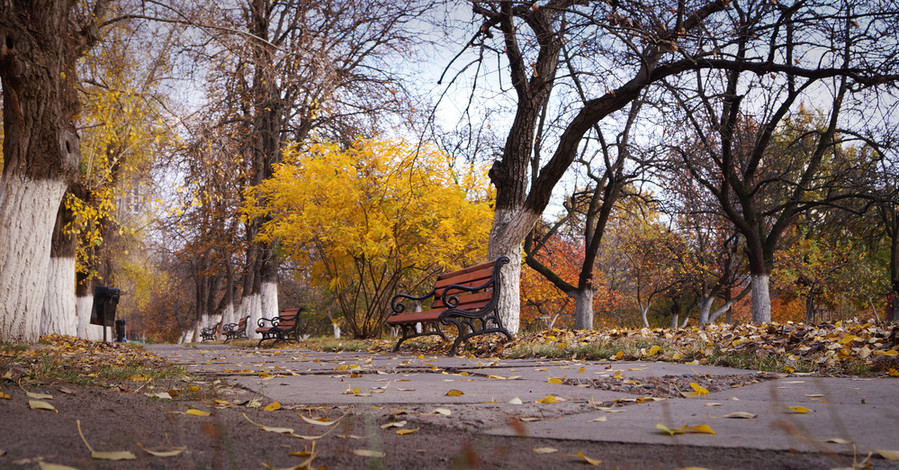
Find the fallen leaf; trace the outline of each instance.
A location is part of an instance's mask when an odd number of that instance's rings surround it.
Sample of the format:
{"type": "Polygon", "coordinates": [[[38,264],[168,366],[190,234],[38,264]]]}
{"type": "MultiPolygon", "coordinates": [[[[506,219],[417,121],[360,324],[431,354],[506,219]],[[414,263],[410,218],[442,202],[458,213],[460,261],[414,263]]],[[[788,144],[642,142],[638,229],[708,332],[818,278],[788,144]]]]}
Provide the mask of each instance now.
{"type": "Polygon", "coordinates": [[[9,400],[11,399],[11,395],[1,392],[0,393],[0,399],[4,399],[9,400]]]}
{"type": "Polygon", "coordinates": [[[154,456],[159,457],[167,457],[176,456],[182,453],[188,447],[176,447],[170,450],[166,451],[152,451],[144,447],[141,443],[137,442],[136,445],[143,450],[148,453],[154,456]]]}
{"type": "Polygon", "coordinates": [[[651,356],[656,354],[661,351],[661,346],[657,345],[653,345],[648,351],[647,354],[651,356]]]}
{"type": "Polygon", "coordinates": [[[195,409],[192,408],[185,411],[185,414],[204,417],[205,416],[210,416],[211,414],[212,413],[203,410],[195,409]]]}
{"type": "Polygon", "coordinates": [[[55,464],[38,461],[38,469],[41,470],[78,470],[77,468],[64,465],[55,464]]]}
{"type": "Polygon", "coordinates": [[[352,451],[352,453],[359,456],[375,458],[382,458],[387,455],[383,452],[374,450],[366,449],[357,449],[352,451]]]}
{"type": "Polygon", "coordinates": [[[511,400],[507,403],[514,405],[519,405],[523,404],[522,400],[518,397],[516,397],[511,400]]]}
{"type": "Polygon", "coordinates": [[[541,455],[546,454],[554,453],[558,452],[558,450],[554,448],[550,447],[539,447],[533,449],[534,452],[541,455]]]}
{"type": "Polygon", "coordinates": [[[607,421],[607,417],[608,416],[604,415],[590,420],[587,422],[605,422],[607,421]]]}
{"type": "Polygon", "coordinates": [[[795,414],[805,414],[811,411],[811,410],[805,407],[799,406],[793,406],[787,408],[792,411],[795,414]]]}
{"type": "Polygon", "coordinates": [[[306,422],[310,424],[322,426],[330,426],[338,422],[340,420],[331,421],[328,417],[314,418],[308,418],[300,414],[300,418],[306,422]]]}
{"type": "Polygon", "coordinates": [[[552,395],[548,395],[541,399],[536,401],[536,403],[541,403],[546,404],[555,403],[560,401],[556,396],[552,395]]]}
{"type": "Polygon", "coordinates": [[[419,430],[421,428],[415,428],[413,429],[401,429],[396,431],[396,434],[401,435],[407,435],[415,432],[419,430]]]}
{"type": "Polygon", "coordinates": [[[258,408],[262,405],[261,401],[255,398],[253,398],[248,402],[246,406],[249,408],[258,408]]]}
{"type": "Polygon", "coordinates": [[[48,394],[39,393],[31,392],[26,392],[26,395],[30,398],[40,400],[53,399],[53,396],[48,394]]]}
{"type": "Polygon", "coordinates": [[[894,461],[899,461],[899,450],[891,450],[875,449],[876,452],[882,457],[887,460],[894,461]]]}
{"type": "Polygon", "coordinates": [[[745,412],[733,412],[724,415],[719,418],[742,419],[755,419],[758,415],[753,413],[745,412]]]}
{"type": "Polygon", "coordinates": [[[383,429],[386,429],[394,427],[400,428],[405,426],[408,422],[404,420],[402,421],[398,421],[386,423],[380,426],[382,430],[383,429]]]}
{"type": "Polygon", "coordinates": [[[465,394],[461,391],[456,389],[450,389],[446,394],[446,396],[462,396],[465,394]]]}
{"type": "Polygon", "coordinates": [[[291,428],[275,427],[271,427],[260,424],[253,421],[249,419],[246,415],[242,413],[245,419],[258,427],[262,430],[267,432],[271,432],[283,434],[293,434],[294,430],[291,428]]]}
{"type": "Polygon", "coordinates": [[[160,393],[152,394],[148,394],[148,397],[149,396],[161,399],[166,399],[170,400],[174,398],[167,392],[158,392],[160,393]]]}
{"type": "Polygon", "coordinates": [[[562,384],[563,382],[562,378],[550,378],[546,381],[549,383],[554,384],[562,384]]]}
{"type": "Polygon", "coordinates": [[[277,410],[281,408],[281,404],[279,402],[275,401],[270,404],[264,408],[264,411],[273,411],[277,410]]]}
{"type": "Polygon", "coordinates": [[[840,438],[831,438],[824,441],[828,443],[841,444],[845,445],[850,443],[851,445],[852,441],[840,438]]]}
{"type": "Polygon", "coordinates": [[[438,408],[427,414],[437,414],[444,415],[448,416],[452,414],[451,410],[444,408],[438,408]]]}
{"type": "Polygon", "coordinates": [[[671,436],[679,434],[683,434],[683,431],[679,429],[674,428],[670,428],[660,423],[655,426],[655,430],[656,429],[671,436]]]}
{"type": "Polygon", "coordinates": [[[124,460],[133,460],[137,457],[132,453],[128,451],[119,451],[99,452],[94,450],[88,443],[81,429],[80,420],[76,420],[76,424],[80,437],[90,452],[93,459],[102,460],[109,460],[113,461],[124,460]]]}
{"type": "Polygon", "coordinates": [[[721,403],[713,402],[709,402],[704,404],[704,406],[709,407],[713,407],[722,406],[722,404],[721,403]]]}
{"type": "Polygon", "coordinates": [[[709,390],[691,381],[690,386],[694,390],[691,392],[681,392],[686,397],[693,397],[705,395],[709,394],[709,390]]]}
{"type": "Polygon", "coordinates": [[[583,459],[583,461],[592,466],[596,466],[601,465],[602,461],[598,459],[594,459],[586,456],[581,452],[578,452],[577,455],[579,458],[583,459]]]}
{"type": "Polygon", "coordinates": [[[703,424],[696,426],[692,426],[684,425],[681,430],[683,430],[696,433],[715,434],[715,431],[709,426],[705,424],[703,424]]]}
{"type": "Polygon", "coordinates": [[[534,422],[542,420],[540,419],[542,418],[534,417],[523,417],[518,419],[523,422],[534,422]]]}
{"type": "Polygon", "coordinates": [[[37,409],[58,412],[52,405],[44,401],[36,400],[29,400],[28,404],[31,409],[37,409]]]}

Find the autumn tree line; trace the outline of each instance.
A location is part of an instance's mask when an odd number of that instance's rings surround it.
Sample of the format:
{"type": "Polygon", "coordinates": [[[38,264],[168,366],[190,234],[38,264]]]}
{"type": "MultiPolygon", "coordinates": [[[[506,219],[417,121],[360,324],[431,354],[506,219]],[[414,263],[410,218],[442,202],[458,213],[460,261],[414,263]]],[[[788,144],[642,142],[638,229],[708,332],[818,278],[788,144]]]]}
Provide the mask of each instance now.
{"type": "Polygon", "coordinates": [[[306,332],[319,335],[337,327],[356,337],[381,337],[393,293],[425,291],[438,273],[504,255],[513,259],[504,274],[500,312],[509,331],[552,327],[677,326],[715,322],[817,321],[858,316],[899,321],[899,230],[896,167],[897,1],[574,1],[237,0],[230,2],[135,0],[16,0],[0,4],[0,82],[3,114],[0,195],[0,341],[35,341],[42,334],[59,333],[98,339],[103,330],[88,323],[94,285],[121,288],[120,312],[133,338],[194,341],[201,326],[275,316],[281,308],[304,305],[306,332]]]}

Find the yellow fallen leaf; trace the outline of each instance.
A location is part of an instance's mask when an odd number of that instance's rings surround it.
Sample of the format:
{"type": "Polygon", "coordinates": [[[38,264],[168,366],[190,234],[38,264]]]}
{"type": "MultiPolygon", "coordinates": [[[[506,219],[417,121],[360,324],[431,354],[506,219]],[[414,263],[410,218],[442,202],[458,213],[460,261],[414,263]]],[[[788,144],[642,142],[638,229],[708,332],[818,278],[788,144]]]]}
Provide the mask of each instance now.
{"type": "Polygon", "coordinates": [[[200,391],[200,388],[198,386],[194,385],[190,385],[189,387],[188,385],[188,390],[191,391],[196,392],[200,391]]]}
{"type": "Polygon", "coordinates": [[[448,416],[452,414],[451,410],[444,408],[438,408],[427,414],[438,414],[448,416]]]}
{"type": "Polygon", "coordinates": [[[533,449],[534,452],[541,455],[545,454],[554,453],[558,452],[558,450],[554,448],[550,447],[539,447],[533,449]]]}
{"type": "Polygon", "coordinates": [[[592,466],[596,466],[601,465],[602,461],[598,459],[594,459],[586,456],[581,452],[578,452],[577,455],[579,458],[583,459],[583,461],[592,466]]]}
{"type": "Polygon", "coordinates": [[[507,377],[495,375],[489,374],[491,375],[487,375],[487,379],[488,378],[500,380],[506,380],[507,378],[507,377]]]}
{"type": "Polygon", "coordinates": [[[306,422],[310,424],[322,426],[330,426],[338,422],[340,420],[331,421],[328,417],[314,418],[308,418],[300,414],[300,418],[306,422]]]}
{"type": "Polygon", "coordinates": [[[310,449],[305,448],[301,451],[289,452],[289,455],[297,457],[308,457],[316,455],[314,450],[316,441],[312,441],[310,449]]]}
{"type": "Polygon", "coordinates": [[[875,449],[876,452],[882,457],[887,460],[894,461],[899,461],[899,450],[891,450],[875,449]]]}
{"type": "Polygon", "coordinates": [[[648,351],[647,354],[650,356],[654,355],[661,351],[661,346],[657,345],[653,345],[648,351]]]}
{"type": "Polygon", "coordinates": [[[456,389],[450,389],[446,394],[446,396],[462,396],[465,394],[461,391],[456,389]]]}
{"type": "Polygon", "coordinates": [[[195,409],[192,408],[185,411],[185,414],[197,416],[210,416],[211,414],[212,413],[203,410],[195,409]]]}
{"type": "Polygon", "coordinates": [[[421,428],[415,428],[413,429],[401,429],[396,431],[396,434],[401,435],[407,435],[415,432],[419,430],[421,428]]]}
{"type": "Polygon", "coordinates": [[[679,434],[683,434],[683,431],[679,429],[674,428],[670,428],[663,424],[660,423],[655,426],[655,430],[656,429],[671,436],[679,434]]]}
{"type": "Polygon", "coordinates": [[[894,368],[889,368],[887,372],[888,375],[894,377],[899,377],[899,370],[898,370],[894,368]]]}
{"type": "Polygon", "coordinates": [[[352,453],[359,456],[375,458],[382,458],[387,455],[383,452],[374,450],[366,449],[357,449],[352,451],[352,453]]]}
{"type": "Polygon", "coordinates": [[[690,386],[694,390],[691,392],[682,392],[682,395],[689,397],[694,397],[699,396],[706,395],[710,393],[708,389],[691,381],[690,386]]]}
{"type": "Polygon", "coordinates": [[[246,406],[249,408],[258,408],[262,405],[261,401],[255,398],[253,398],[248,402],[246,406]]]}
{"type": "Polygon", "coordinates": [[[53,396],[48,394],[30,392],[26,392],[27,397],[32,398],[38,400],[42,400],[53,399],[53,396]]]}
{"type": "Polygon", "coordinates": [[[555,384],[562,384],[563,382],[564,381],[560,378],[551,378],[547,380],[548,383],[555,384]]]}
{"type": "Polygon", "coordinates": [[[159,457],[167,457],[176,456],[182,453],[188,447],[174,447],[173,449],[166,451],[152,451],[144,447],[141,443],[137,442],[137,446],[146,452],[154,456],[159,457]]]}
{"type": "Polygon", "coordinates": [[[703,424],[696,426],[692,426],[684,425],[682,428],[683,430],[696,433],[715,434],[715,431],[709,426],[705,424],[703,424]]]}
{"type": "Polygon", "coordinates": [[[536,403],[542,403],[546,404],[555,403],[559,401],[559,400],[556,396],[552,395],[548,395],[543,398],[539,400],[536,401],[536,403]]]}
{"type": "Polygon", "coordinates": [[[515,405],[519,405],[523,404],[522,400],[518,397],[516,397],[514,398],[507,403],[515,405]]]}
{"type": "Polygon", "coordinates": [[[471,375],[467,372],[463,371],[464,372],[460,372],[459,375],[462,376],[467,377],[471,375]]]}
{"type": "Polygon", "coordinates": [[[0,399],[4,399],[9,400],[11,399],[11,395],[1,392],[0,393],[0,399]]]}
{"type": "Polygon", "coordinates": [[[277,410],[281,408],[281,404],[279,402],[275,401],[270,404],[264,408],[264,411],[273,411],[277,410]]]}
{"type": "Polygon", "coordinates": [[[581,367],[578,369],[578,373],[586,373],[586,371],[585,367],[581,367]]]}
{"type": "Polygon", "coordinates": [[[28,404],[31,409],[37,409],[58,412],[52,405],[44,401],[36,400],[29,400],[28,404]]]}
{"type": "Polygon", "coordinates": [[[805,407],[799,406],[793,406],[787,408],[796,414],[805,414],[811,411],[811,410],[805,407]]]}
{"type": "Polygon", "coordinates": [[[80,420],[76,420],[76,427],[83,442],[90,452],[93,459],[102,460],[109,460],[113,461],[124,460],[133,460],[137,457],[132,453],[128,451],[122,451],[100,452],[94,450],[88,443],[81,429],[80,420]]]}
{"type": "Polygon", "coordinates": [[[899,356],[899,351],[895,350],[896,349],[893,349],[883,352],[883,355],[890,357],[894,357],[899,356]]]}

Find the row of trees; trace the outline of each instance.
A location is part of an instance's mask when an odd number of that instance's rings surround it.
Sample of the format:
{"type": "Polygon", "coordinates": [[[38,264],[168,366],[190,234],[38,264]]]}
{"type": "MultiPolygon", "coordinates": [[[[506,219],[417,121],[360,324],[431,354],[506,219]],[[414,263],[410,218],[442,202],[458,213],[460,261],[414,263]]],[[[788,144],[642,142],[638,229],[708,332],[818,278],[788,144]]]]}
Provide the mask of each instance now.
{"type": "Polygon", "coordinates": [[[751,298],[751,322],[771,321],[771,277],[778,265],[796,267],[775,280],[802,286],[805,298],[821,298],[832,273],[803,271],[809,265],[847,266],[888,246],[892,297],[899,293],[894,151],[897,12],[896,2],[772,1],[471,1],[438,8],[434,2],[249,0],[227,3],[111,0],[7,2],[0,7],[0,76],[3,92],[3,170],[0,205],[0,341],[34,341],[41,332],[70,332],[73,304],[89,305],[90,279],[127,286],[129,309],[145,312],[138,324],[170,324],[193,331],[219,314],[226,322],[278,314],[278,273],[296,269],[321,292],[309,298],[334,299],[356,335],[378,335],[388,292],[402,278],[418,283],[438,269],[465,263],[476,250],[477,224],[487,200],[494,207],[486,257],[510,256],[501,308],[507,328],[518,331],[521,311],[520,259],[572,300],[576,327],[593,327],[594,307],[633,297],[645,323],[660,295],[670,300],[672,317],[697,304],[701,322],[712,321],[745,296],[751,298]],[[452,257],[444,247],[430,258],[392,247],[384,236],[399,226],[362,219],[375,237],[332,261],[319,232],[335,221],[352,227],[382,198],[458,208],[429,232],[420,229],[410,246],[438,238],[466,255],[452,257]],[[456,26],[470,33],[444,75],[457,85],[473,73],[464,116],[478,115],[486,102],[491,119],[443,134],[433,121],[409,65],[416,52],[427,54],[459,36],[434,34],[443,20],[435,11],[461,12],[471,19],[456,26]],[[427,146],[358,139],[386,134],[434,137],[474,164],[494,160],[488,174],[496,194],[475,183],[477,171],[459,171],[462,160],[436,165],[442,155],[427,146]],[[327,196],[351,198],[349,191],[317,191],[328,180],[315,162],[328,162],[357,194],[331,217],[302,212],[327,196]],[[380,272],[355,284],[337,275],[362,260],[380,272]],[[125,197],[167,208],[165,215],[123,210],[125,197]],[[433,200],[421,178],[450,189],[454,201],[433,200]],[[411,193],[385,175],[384,162],[399,164],[411,193]],[[564,271],[548,254],[564,250],[577,268],[564,271]],[[635,289],[602,291],[622,274],[635,289]],[[566,201],[558,220],[543,214],[558,198],[566,201]],[[359,170],[390,184],[374,191],[359,170]],[[78,265],[79,300],[71,299],[72,273],[78,265]],[[179,286],[168,300],[157,289],[163,285],[179,286]],[[455,242],[447,228],[469,231],[455,242]],[[372,253],[387,257],[393,265],[374,263],[372,253]],[[879,235],[863,237],[861,228],[877,228],[879,235]],[[140,276],[127,266],[148,265],[140,276]]]}

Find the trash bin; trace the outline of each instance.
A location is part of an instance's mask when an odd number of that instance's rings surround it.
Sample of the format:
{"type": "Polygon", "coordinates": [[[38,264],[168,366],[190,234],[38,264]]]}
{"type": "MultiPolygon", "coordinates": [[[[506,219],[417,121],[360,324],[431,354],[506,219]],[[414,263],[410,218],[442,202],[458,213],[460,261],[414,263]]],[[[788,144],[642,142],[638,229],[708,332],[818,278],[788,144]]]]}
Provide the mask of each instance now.
{"type": "Polygon", "coordinates": [[[123,319],[115,320],[115,327],[116,337],[115,342],[125,342],[125,329],[126,321],[123,319]]]}
{"type": "Polygon", "coordinates": [[[101,286],[95,286],[90,322],[90,324],[112,327],[114,324],[115,316],[120,294],[120,289],[101,286]]]}

